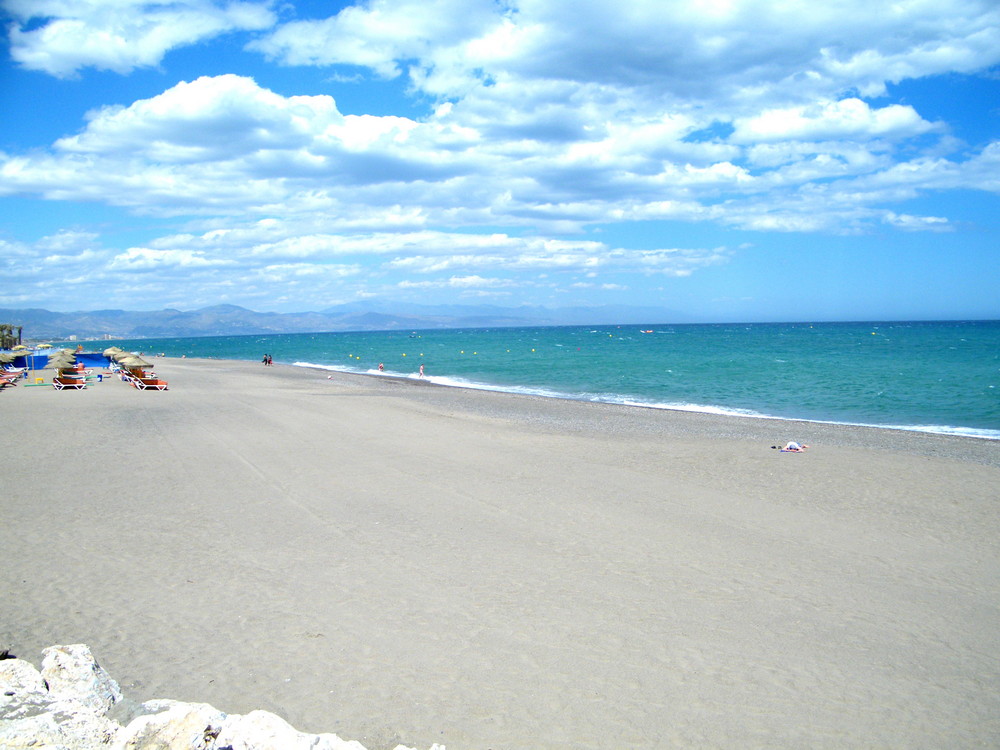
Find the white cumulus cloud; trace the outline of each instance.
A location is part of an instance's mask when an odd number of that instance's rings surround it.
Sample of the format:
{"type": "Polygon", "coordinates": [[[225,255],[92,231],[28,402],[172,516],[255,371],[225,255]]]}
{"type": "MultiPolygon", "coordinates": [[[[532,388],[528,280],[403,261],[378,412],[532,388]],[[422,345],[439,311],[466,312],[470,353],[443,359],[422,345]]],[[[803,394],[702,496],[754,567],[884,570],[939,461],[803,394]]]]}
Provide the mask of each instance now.
{"type": "Polygon", "coordinates": [[[921,97],[901,98],[887,84],[950,73],[981,73],[1000,63],[1000,8],[994,0],[880,3],[846,0],[825,4],[732,0],[686,3],[657,0],[370,0],[307,8],[316,18],[297,17],[295,4],[209,0],[0,0],[9,18],[10,57],[20,67],[68,79],[90,68],[121,73],[169,63],[168,52],[231,33],[240,67],[230,73],[168,77],[156,90],[144,75],[141,98],[94,101],[94,109],[45,145],[0,152],[0,195],[103,204],[174,225],[111,249],[112,242],[67,231],[33,243],[6,243],[4,252],[21,260],[17,272],[92,259],[95,280],[126,273],[149,291],[165,288],[158,276],[197,279],[208,298],[222,299],[227,282],[264,299],[269,279],[320,295],[347,283],[352,296],[370,295],[357,269],[368,268],[370,285],[397,290],[403,282],[498,290],[516,276],[526,283],[548,273],[566,283],[614,290],[628,285],[617,277],[594,282],[597,273],[682,277],[727,260],[732,252],[678,239],[675,227],[694,222],[753,232],[955,231],[947,206],[927,212],[900,204],[948,189],[1000,192],[1000,146],[987,135],[968,145],[952,129],[946,105],[929,114],[921,97]],[[622,240],[597,242],[603,231],[636,221],[664,233],[633,248],[622,240]],[[406,108],[364,97],[367,85],[408,99],[406,108]],[[324,70],[295,78],[305,65],[324,70]]]}
{"type": "Polygon", "coordinates": [[[9,26],[10,50],[13,59],[25,68],[42,71],[58,77],[68,77],[87,67],[127,74],[137,67],[156,66],[170,50],[200,42],[231,31],[263,30],[273,25],[275,17],[269,8],[270,3],[252,2],[219,2],[209,0],[4,0],[3,7],[17,21],[9,26]]]}
{"type": "Polygon", "coordinates": [[[924,121],[911,106],[893,105],[874,109],[859,99],[853,97],[833,102],[817,103],[810,106],[768,110],[749,118],[737,120],[731,140],[737,143],[765,143],[777,141],[819,140],[860,137],[905,137],[918,135],[935,128],[932,124],[924,121]]]}

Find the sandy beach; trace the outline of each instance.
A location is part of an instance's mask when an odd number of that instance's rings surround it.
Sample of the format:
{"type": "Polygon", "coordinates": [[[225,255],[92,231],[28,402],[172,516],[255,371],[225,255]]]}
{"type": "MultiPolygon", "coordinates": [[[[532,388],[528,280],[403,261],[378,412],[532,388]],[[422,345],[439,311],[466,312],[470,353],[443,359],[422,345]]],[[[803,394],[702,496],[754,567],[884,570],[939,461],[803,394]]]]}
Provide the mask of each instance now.
{"type": "Polygon", "coordinates": [[[1000,441],[805,423],[732,418],[444,388],[419,382],[232,361],[156,359],[156,370],[171,390],[140,392],[113,378],[76,393],[23,385],[1,392],[2,436],[0,647],[37,664],[42,647],[85,642],[131,699],[169,698],[205,702],[231,713],[272,710],[305,732],[332,732],[375,749],[443,743],[451,750],[659,748],[966,748],[1000,746],[1000,441]],[[805,454],[782,454],[770,447],[791,439],[811,445],[805,454]]]}

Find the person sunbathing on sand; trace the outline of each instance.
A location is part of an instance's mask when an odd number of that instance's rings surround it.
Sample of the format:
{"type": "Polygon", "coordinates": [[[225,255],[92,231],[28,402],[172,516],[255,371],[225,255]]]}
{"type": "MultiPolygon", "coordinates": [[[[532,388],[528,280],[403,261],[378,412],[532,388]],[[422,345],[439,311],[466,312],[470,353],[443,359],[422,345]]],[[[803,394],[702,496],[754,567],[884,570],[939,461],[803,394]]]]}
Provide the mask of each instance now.
{"type": "Polygon", "coordinates": [[[790,440],[784,447],[773,445],[771,449],[780,449],[781,452],[803,452],[810,446],[791,441],[790,440]]]}

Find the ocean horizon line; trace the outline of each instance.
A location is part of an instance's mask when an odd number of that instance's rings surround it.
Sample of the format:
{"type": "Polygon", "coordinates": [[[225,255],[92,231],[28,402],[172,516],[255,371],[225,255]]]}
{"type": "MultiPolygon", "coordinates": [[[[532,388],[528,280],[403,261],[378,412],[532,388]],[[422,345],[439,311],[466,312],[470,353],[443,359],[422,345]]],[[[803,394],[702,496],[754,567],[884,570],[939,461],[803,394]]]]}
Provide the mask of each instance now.
{"type": "Polygon", "coordinates": [[[103,344],[116,341],[155,341],[167,339],[210,338],[344,334],[365,334],[419,332],[478,331],[501,330],[578,328],[592,326],[638,327],[646,326],[681,327],[720,326],[742,326],[859,325],[962,324],[981,324],[1000,323],[1000,317],[980,318],[964,318],[951,318],[871,319],[867,318],[830,320],[818,319],[784,320],[747,320],[667,322],[663,321],[623,322],[596,321],[583,323],[531,323],[426,327],[368,328],[325,330],[236,332],[200,334],[188,332],[149,336],[115,336],[111,338],[96,338],[86,337],[77,339],[55,338],[36,339],[41,343],[75,346],[79,344],[103,344]]]}

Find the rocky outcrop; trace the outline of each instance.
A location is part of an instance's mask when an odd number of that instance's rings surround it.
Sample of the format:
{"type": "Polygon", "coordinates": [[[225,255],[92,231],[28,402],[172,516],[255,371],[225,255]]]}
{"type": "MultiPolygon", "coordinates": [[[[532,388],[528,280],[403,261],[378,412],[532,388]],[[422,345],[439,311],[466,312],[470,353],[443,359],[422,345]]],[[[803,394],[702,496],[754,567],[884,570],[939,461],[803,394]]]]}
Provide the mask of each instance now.
{"type": "MultiPolygon", "coordinates": [[[[86,645],[53,646],[44,650],[41,672],[28,662],[17,658],[0,659],[0,747],[12,750],[23,748],[54,750],[256,750],[366,750],[359,742],[343,740],[334,734],[308,734],[297,731],[280,717],[264,711],[253,711],[245,715],[227,714],[209,705],[168,700],[155,700],[133,705],[124,700],[118,685],[97,663],[86,645]]],[[[444,746],[435,745],[429,750],[445,750],[444,746]]],[[[400,745],[395,750],[414,750],[400,745]]]]}

